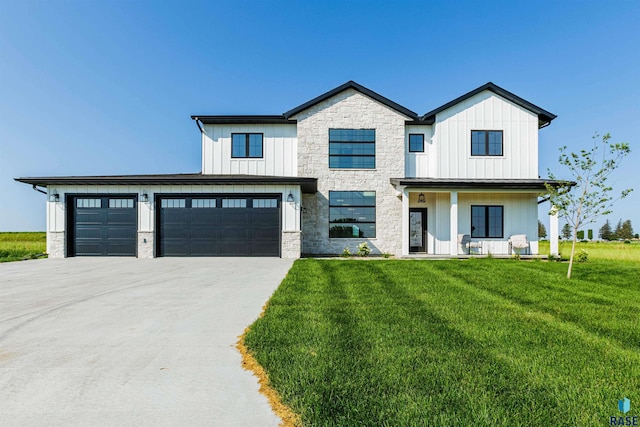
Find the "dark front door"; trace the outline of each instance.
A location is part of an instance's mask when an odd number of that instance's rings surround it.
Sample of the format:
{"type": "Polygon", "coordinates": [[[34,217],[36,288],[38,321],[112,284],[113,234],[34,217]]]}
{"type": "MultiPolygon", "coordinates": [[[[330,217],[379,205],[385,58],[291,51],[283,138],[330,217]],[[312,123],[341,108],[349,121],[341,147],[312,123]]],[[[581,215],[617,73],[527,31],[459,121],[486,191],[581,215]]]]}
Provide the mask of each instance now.
{"type": "Polygon", "coordinates": [[[84,195],[70,198],[73,207],[70,211],[72,227],[70,227],[69,249],[68,256],[136,256],[137,228],[137,201],[134,196],[118,196],[84,195]]]}
{"type": "Polygon", "coordinates": [[[222,196],[208,195],[164,195],[157,198],[156,205],[158,216],[158,241],[157,252],[158,256],[280,256],[281,223],[280,196],[266,195],[226,195],[222,196]]]}
{"type": "Polygon", "coordinates": [[[427,208],[409,208],[409,248],[411,253],[426,253],[427,244],[426,240],[427,234],[427,208]]]}

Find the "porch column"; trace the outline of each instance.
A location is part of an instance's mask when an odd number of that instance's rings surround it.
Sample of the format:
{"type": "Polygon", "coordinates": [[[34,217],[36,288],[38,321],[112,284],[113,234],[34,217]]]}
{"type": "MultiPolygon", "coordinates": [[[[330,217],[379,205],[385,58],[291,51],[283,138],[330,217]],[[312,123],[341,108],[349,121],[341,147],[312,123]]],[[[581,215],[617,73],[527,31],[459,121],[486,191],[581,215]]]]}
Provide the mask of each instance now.
{"type": "Polygon", "coordinates": [[[556,207],[552,205],[551,207],[550,214],[550,255],[557,256],[559,251],[558,244],[559,231],[558,214],[556,207]]]}
{"type": "Polygon", "coordinates": [[[452,191],[450,194],[450,255],[454,256],[458,256],[458,243],[457,239],[458,231],[458,195],[457,191],[452,191]]]}
{"type": "Polygon", "coordinates": [[[409,255],[409,192],[407,188],[403,188],[402,191],[402,246],[401,244],[402,251],[402,255],[405,256],[409,255]]]}

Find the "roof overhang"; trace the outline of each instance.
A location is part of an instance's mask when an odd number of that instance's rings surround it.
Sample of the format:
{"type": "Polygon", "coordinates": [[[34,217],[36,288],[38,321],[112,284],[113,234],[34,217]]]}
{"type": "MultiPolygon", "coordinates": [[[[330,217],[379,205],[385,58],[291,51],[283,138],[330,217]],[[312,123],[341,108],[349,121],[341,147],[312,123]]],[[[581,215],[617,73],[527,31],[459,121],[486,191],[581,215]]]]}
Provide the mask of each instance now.
{"type": "Polygon", "coordinates": [[[437,114],[469,98],[486,90],[490,91],[537,115],[539,123],[539,128],[549,125],[551,121],[557,117],[557,116],[539,107],[500,87],[490,82],[477,88],[439,107],[423,115],[420,119],[424,124],[433,124],[437,114]]]}
{"type": "Polygon", "coordinates": [[[204,124],[291,124],[295,125],[297,120],[288,119],[281,115],[205,115],[199,116],[194,114],[191,118],[204,124]]]}
{"type": "Polygon", "coordinates": [[[284,113],[284,117],[289,118],[301,112],[346,90],[351,89],[355,90],[397,112],[413,120],[418,118],[416,113],[401,105],[357,83],[353,81],[349,81],[319,96],[284,113]]]}
{"type": "Polygon", "coordinates": [[[390,178],[391,184],[397,187],[413,188],[454,189],[472,189],[479,190],[483,189],[496,190],[533,190],[543,192],[547,191],[546,185],[551,185],[555,187],[574,186],[575,182],[544,179],[459,179],[437,178],[390,178]]]}
{"type": "Polygon", "coordinates": [[[303,193],[315,193],[317,189],[317,178],[272,176],[236,175],[179,174],[158,174],[156,175],[126,175],[104,176],[66,176],[44,177],[27,177],[15,178],[15,180],[23,183],[45,187],[53,185],[184,185],[233,185],[237,184],[252,185],[299,185],[303,193]]]}

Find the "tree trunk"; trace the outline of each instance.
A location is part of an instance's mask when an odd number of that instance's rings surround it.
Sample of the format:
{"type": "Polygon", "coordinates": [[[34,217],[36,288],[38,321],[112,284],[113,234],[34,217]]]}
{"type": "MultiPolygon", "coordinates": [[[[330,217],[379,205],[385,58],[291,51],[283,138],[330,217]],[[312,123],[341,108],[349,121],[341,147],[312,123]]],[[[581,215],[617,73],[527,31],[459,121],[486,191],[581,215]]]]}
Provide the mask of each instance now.
{"type": "Polygon", "coordinates": [[[572,269],[574,258],[576,244],[577,238],[577,232],[575,228],[573,231],[573,239],[571,252],[568,270],[567,273],[567,278],[571,280],[572,269]]]}

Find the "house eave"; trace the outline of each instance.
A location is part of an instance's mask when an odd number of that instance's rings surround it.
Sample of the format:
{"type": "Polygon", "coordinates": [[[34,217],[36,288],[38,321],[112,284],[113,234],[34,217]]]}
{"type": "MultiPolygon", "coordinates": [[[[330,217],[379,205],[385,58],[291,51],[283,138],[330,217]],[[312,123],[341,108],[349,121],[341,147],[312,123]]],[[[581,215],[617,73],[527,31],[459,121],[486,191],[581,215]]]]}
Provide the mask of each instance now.
{"type": "Polygon", "coordinates": [[[191,118],[204,124],[290,124],[294,125],[298,122],[293,119],[288,119],[281,115],[193,115],[191,118]]]}
{"type": "Polygon", "coordinates": [[[550,185],[558,187],[563,186],[573,186],[576,182],[563,181],[544,179],[459,179],[437,178],[390,178],[391,184],[397,187],[413,188],[454,189],[471,189],[516,190],[533,190],[543,192],[547,191],[546,185],[550,185]]]}
{"type": "Polygon", "coordinates": [[[57,185],[179,185],[300,185],[302,193],[317,193],[317,178],[299,177],[243,175],[218,175],[196,174],[158,174],[156,175],[123,175],[101,176],[65,176],[43,177],[28,177],[14,178],[18,182],[45,187],[57,185]]]}

